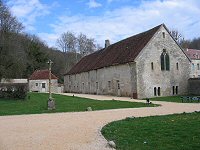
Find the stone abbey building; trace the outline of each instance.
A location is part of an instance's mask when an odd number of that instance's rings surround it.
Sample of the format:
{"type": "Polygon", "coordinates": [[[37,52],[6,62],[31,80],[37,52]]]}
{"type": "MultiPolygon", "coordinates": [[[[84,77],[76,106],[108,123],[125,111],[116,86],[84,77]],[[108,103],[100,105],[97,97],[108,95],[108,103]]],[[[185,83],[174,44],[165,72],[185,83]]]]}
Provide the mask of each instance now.
{"type": "Polygon", "coordinates": [[[164,24],[162,24],[144,32],[133,36],[118,42],[114,44],[110,45],[108,40],[106,41],[105,48],[102,49],[82,58],[64,77],[64,84],[65,92],[67,92],[97,94],[101,94],[121,96],[127,96],[135,98],[141,98],[161,96],[167,96],[187,93],[187,89],[190,69],[190,60],[173,38],[164,24]]]}

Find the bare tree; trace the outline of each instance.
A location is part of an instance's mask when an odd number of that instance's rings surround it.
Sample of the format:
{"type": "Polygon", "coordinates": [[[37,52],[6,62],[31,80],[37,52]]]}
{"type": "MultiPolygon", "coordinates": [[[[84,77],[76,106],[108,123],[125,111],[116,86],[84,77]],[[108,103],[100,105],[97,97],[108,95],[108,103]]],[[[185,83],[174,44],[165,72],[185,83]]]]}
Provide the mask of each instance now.
{"type": "Polygon", "coordinates": [[[85,35],[82,33],[80,33],[77,38],[77,48],[79,53],[83,56],[85,56],[92,53],[93,52],[97,49],[95,44],[95,40],[91,38],[89,38],[85,35]]]}
{"type": "Polygon", "coordinates": [[[17,20],[15,16],[12,15],[7,6],[3,4],[2,0],[0,0],[0,30],[3,32],[12,32],[19,33],[24,28],[22,24],[23,23],[21,23],[17,20]]]}
{"type": "Polygon", "coordinates": [[[87,36],[81,33],[80,33],[77,38],[77,46],[78,52],[82,55],[85,53],[87,46],[86,47],[87,36]]]}
{"type": "Polygon", "coordinates": [[[66,32],[61,35],[59,39],[57,39],[57,45],[64,53],[65,60],[65,64],[66,68],[65,67],[66,72],[68,70],[76,64],[80,58],[89,54],[90,54],[95,51],[99,48],[100,48],[100,46],[95,44],[95,40],[92,38],[88,38],[85,34],[81,33],[77,36],[72,32],[66,32]]]}
{"type": "Polygon", "coordinates": [[[76,46],[77,40],[75,34],[72,32],[65,32],[67,33],[63,33],[57,41],[58,48],[59,46],[63,51],[63,52],[67,53],[65,52],[76,52],[76,46]]]}
{"type": "Polygon", "coordinates": [[[77,61],[77,54],[76,49],[77,39],[74,33],[72,32],[65,32],[67,33],[63,33],[57,41],[57,44],[59,48],[61,48],[64,53],[65,63],[66,68],[65,69],[66,71],[70,69],[72,67],[71,64],[73,64],[74,65],[77,61]],[[70,56],[69,54],[70,52],[70,56]]]}
{"type": "Polygon", "coordinates": [[[183,35],[177,30],[173,29],[170,31],[170,33],[175,40],[179,43],[183,40],[184,40],[184,39],[183,35]]]}
{"type": "Polygon", "coordinates": [[[86,47],[87,51],[86,50],[85,55],[87,55],[93,53],[96,49],[96,47],[95,42],[93,38],[89,38],[91,39],[87,39],[87,49],[86,47]]]}

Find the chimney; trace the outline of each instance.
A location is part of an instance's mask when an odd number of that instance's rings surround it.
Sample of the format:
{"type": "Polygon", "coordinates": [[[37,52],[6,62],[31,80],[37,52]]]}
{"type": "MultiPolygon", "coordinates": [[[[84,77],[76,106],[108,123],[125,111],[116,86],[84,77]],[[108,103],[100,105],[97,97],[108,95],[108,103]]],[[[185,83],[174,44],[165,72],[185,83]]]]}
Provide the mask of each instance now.
{"type": "Polygon", "coordinates": [[[107,38],[107,40],[105,40],[105,47],[106,49],[109,45],[110,47],[110,42],[107,38]]]}

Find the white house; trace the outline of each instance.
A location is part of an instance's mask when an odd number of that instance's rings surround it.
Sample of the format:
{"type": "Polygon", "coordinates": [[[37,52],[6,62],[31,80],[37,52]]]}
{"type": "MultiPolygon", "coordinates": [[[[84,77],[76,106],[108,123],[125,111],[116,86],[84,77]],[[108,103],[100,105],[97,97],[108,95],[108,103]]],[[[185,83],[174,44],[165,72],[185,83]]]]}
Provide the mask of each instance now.
{"type": "MultiPolygon", "coordinates": [[[[49,92],[49,70],[36,70],[36,72],[35,70],[31,76],[30,75],[29,82],[29,91],[34,92],[49,92]]],[[[57,93],[58,91],[58,79],[55,75],[51,74],[51,84],[52,82],[51,88],[52,92],[53,92],[57,93]]]]}
{"type": "Polygon", "coordinates": [[[193,78],[200,78],[200,50],[192,49],[186,49],[185,53],[186,53],[191,60],[192,61],[191,64],[190,77],[193,78]]]}

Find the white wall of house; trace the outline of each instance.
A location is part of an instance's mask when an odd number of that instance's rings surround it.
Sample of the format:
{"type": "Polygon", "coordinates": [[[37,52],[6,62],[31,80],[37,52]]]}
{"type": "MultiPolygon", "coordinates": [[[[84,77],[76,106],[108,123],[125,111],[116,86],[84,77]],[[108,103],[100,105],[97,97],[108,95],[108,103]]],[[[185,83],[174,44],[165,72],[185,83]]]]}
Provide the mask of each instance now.
{"type": "MultiPolygon", "coordinates": [[[[49,81],[48,79],[46,80],[29,80],[29,91],[34,92],[49,92],[49,81]]],[[[52,92],[53,92],[57,93],[58,91],[58,83],[57,79],[52,79],[51,81],[52,85],[51,88],[52,92]]]]}
{"type": "Polygon", "coordinates": [[[200,78],[200,59],[195,59],[197,60],[192,60],[191,65],[190,78],[200,78]]]}

